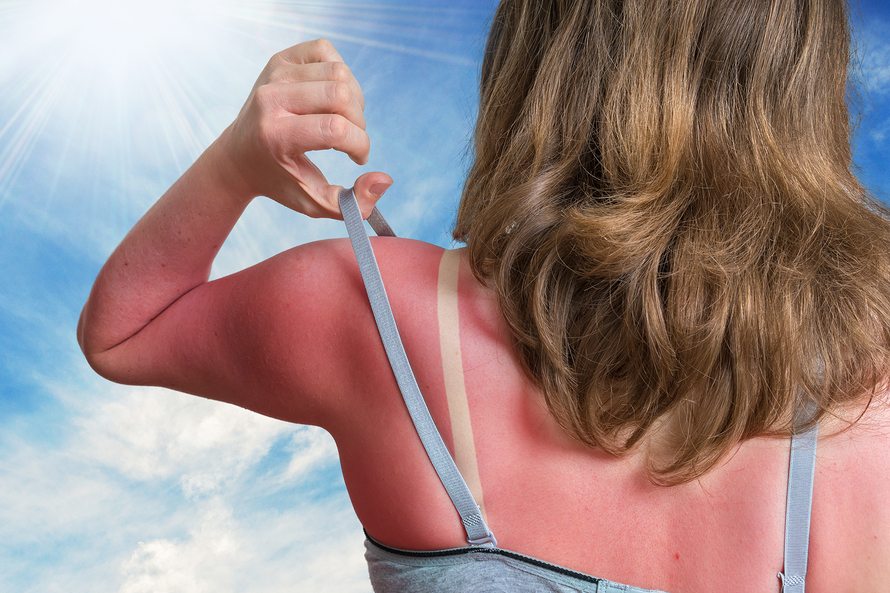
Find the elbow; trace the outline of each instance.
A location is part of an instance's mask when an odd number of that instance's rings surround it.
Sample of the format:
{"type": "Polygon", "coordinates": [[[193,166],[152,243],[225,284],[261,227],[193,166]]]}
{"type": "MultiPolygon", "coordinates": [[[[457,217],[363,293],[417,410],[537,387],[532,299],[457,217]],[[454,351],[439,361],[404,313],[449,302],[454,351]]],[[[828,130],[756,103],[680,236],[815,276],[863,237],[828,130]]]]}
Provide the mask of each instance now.
{"type": "Polygon", "coordinates": [[[97,374],[103,378],[108,380],[115,381],[112,379],[113,373],[107,363],[107,358],[102,356],[102,354],[85,354],[85,359],[90,368],[97,374]]]}
{"type": "Polygon", "coordinates": [[[113,349],[108,351],[84,354],[86,361],[90,368],[99,376],[111,382],[124,385],[135,385],[139,384],[132,372],[128,372],[125,363],[116,350],[113,349]]]}
{"type": "Polygon", "coordinates": [[[84,307],[81,312],[77,325],[76,332],[76,337],[77,341],[82,353],[86,356],[87,352],[85,345],[84,336],[84,321],[85,317],[86,307],[84,307]]]}
{"type": "Polygon", "coordinates": [[[115,381],[114,377],[115,373],[109,359],[110,352],[104,351],[91,350],[86,338],[87,334],[86,329],[86,316],[87,306],[85,305],[80,315],[77,326],[76,333],[77,342],[82,353],[90,368],[100,376],[111,381],[115,381]]]}
{"type": "Polygon", "coordinates": [[[87,306],[85,305],[80,315],[77,326],[76,333],[76,338],[80,349],[90,366],[95,369],[93,361],[97,359],[101,353],[95,350],[90,349],[86,339],[86,316],[87,306]]]}

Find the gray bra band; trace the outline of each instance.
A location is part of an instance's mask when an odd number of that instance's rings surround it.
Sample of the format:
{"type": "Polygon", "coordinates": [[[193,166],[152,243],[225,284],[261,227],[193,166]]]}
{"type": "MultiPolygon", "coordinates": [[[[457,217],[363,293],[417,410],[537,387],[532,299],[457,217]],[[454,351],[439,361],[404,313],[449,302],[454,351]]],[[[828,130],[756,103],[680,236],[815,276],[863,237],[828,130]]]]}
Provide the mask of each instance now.
{"type": "MultiPolygon", "coordinates": [[[[387,356],[413,423],[435,470],[460,516],[470,544],[497,547],[497,541],[482,517],[480,509],[441,438],[421,394],[403,346],[355,196],[350,187],[339,193],[339,204],[387,356]]],[[[787,490],[783,572],[778,573],[784,593],[804,593],[806,570],[818,425],[809,430],[792,435],[787,490]]],[[[367,220],[378,236],[396,236],[375,206],[367,220]]],[[[801,420],[808,409],[796,418],[796,422],[801,420]]]]}
{"type": "MultiPolygon", "coordinates": [[[[480,509],[445,445],[430,415],[415,378],[402,343],[369,239],[364,227],[359,207],[352,188],[340,190],[339,204],[372,308],[373,314],[389,361],[415,428],[434,468],[459,514],[467,534],[467,541],[472,545],[496,547],[497,542],[482,516],[480,509]]],[[[375,207],[367,219],[378,235],[395,236],[392,230],[375,207]]]]}

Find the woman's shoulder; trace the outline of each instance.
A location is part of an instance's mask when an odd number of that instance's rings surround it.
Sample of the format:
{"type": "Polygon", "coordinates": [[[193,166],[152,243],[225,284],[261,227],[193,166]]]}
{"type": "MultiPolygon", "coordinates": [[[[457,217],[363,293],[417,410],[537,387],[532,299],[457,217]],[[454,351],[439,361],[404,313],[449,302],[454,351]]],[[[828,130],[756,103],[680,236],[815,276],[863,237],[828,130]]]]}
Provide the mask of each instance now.
{"type": "MultiPolygon", "coordinates": [[[[314,389],[324,391],[330,400],[340,402],[321,426],[336,436],[342,429],[348,433],[354,433],[352,424],[361,422],[380,408],[377,394],[387,392],[370,386],[392,382],[392,372],[371,307],[369,295],[349,237],[337,237],[305,243],[278,255],[267,275],[277,279],[266,287],[267,296],[256,302],[269,320],[263,325],[274,328],[266,341],[284,344],[279,350],[285,354],[298,348],[294,341],[298,337],[314,346],[290,365],[283,364],[281,372],[294,377],[278,381],[292,392],[303,376],[315,377],[314,389]],[[346,396],[358,384],[366,385],[361,394],[346,396]],[[335,351],[340,354],[334,358],[329,354],[335,351]],[[313,363],[305,362],[310,353],[313,363]]],[[[439,266],[445,249],[437,245],[405,237],[370,236],[369,239],[388,303],[396,323],[399,335],[412,363],[438,341],[434,319],[439,266]]]]}
{"type": "MultiPolygon", "coordinates": [[[[407,237],[389,236],[368,236],[386,293],[395,317],[401,322],[400,313],[403,309],[414,309],[417,302],[435,297],[438,280],[439,268],[443,255],[450,250],[429,242],[407,237]]],[[[323,258],[333,265],[335,260],[340,272],[340,282],[361,286],[363,283],[350,237],[324,239],[305,244],[295,249],[316,249],[324,252],[323,258]]],[[[368,300],[367,293],[360,291],[361,299],[368,300]]]]}
{"type": "MultiPolygon", "coordinates": [[[[875,391],[866,408],[867,397],[859,406],[826,414],[820,423],[820,436],[817,447],[817,464],[824,480],[837,480],[841,488],[852,483],[871,484],[876,487],[857,489],[857,492],[850,492],[850,497],[863,496],[881,499],[890,494],[890,389],[883,388],[875,391]]],[[[890,505],[884,505],[888,511],[886,524],[890,529],[890,505]]]]}
{"type": "MultiPolygon", "coordinates": [[[[395,316],[399,316],[402,301],[413,301],[436,289],[438,267],[445,249],[435,244],[407,237],[370,235],[369,241],[386,292],[395,316]]],[[[285,251],[270,259],[270,263],[276,259],[275,269],[278,276],[285,279],[298,277],[297,273],[312,268],[314,278],[332,289],[337,289],[341,297],[359,301],[369,301],[368,296],[363,287],[364,282],[350,237],[337,237],[321,239],[301,244],[285,251]]],[[[288,280],[276,289],[283,292],[292,290],[288,280]]],[[[358,302],[347,305],[357,306],[358,302]]]]}
{"type": "Polygon", "coordinates": [[[826,416],[821,423],[817,451],[811,535],[811,560],[808,580],[837,583],[837,575],[831,573],[839,566],[860,566],[859,570],[845,573],[846,590],[864,591],[882,590],[890,578],[890,507],[887,500],[890,495],[890,391],[884,389],[876,393],[868,407],[826,416]],[[863,416],[851,425],[861,411],[863,416]]]}
{"type": "MultiPolygon", "coordinates": [[[[409,237],[389,236],[372,236],[368,238],[385,284],[388,281],[394,282],[429,279],[434,279],[442,256],[447,249],[435,244],[409,237]]],[[[329,252],[342,262],[356,262],[356,256],[349,237],[338,237],[318,240],[295,247],[288,252],[311,249],[329,252]]]]}
{"type": "MultiPolygon", "coordinates": [[[[820,421],[818,448],[819,455],[824,459],[832,459],[836,456],[847,455],[854,455],[862,459],[866,457],[890,463],[890,387],[883,385],[865,393],[859,402],[839,410],[833,410],[826,412],[820,421]]],[[[890,472],[881,472],[887,475],[890,480],[890,472]]]]}

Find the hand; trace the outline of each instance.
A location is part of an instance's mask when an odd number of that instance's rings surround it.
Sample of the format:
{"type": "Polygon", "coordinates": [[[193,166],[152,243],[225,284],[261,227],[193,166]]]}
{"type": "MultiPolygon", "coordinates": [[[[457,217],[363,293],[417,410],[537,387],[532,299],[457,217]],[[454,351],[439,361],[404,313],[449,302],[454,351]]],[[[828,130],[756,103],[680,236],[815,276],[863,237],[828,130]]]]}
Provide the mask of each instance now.
{"type": "MultiPolygon", "coordinates": [[[[343,186],[331,185],[317,167],[306,157],[305,152],[332,148],[348,154],[359,166],[367,163],[370,147],[363,114],[364,100],[359,84],[332,44],[323,38],[298,44],[274,55],[261,73],[241,111],[219,139],[225,157],[219,166],[235,168],[249,196],[264,195],[287,207],[313,218],[329,218],[344,220],[339,208],[338,195],[343,186]]],[[[377,200],[394,180],[382,171],[362,174],[354,183],[354,190],[363,218],[369,216],[377,200]]]]}

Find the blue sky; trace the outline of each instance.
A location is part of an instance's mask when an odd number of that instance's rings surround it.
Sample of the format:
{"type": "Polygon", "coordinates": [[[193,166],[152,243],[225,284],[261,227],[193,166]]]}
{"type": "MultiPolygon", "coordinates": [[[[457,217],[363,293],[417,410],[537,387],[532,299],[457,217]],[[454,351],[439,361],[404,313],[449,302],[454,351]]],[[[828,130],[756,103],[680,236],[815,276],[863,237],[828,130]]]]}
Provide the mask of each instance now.
{"type": "MultiPolygon", "coordinates": [[[[387,2],[250,2],[234,0],[159,0],[144,4],[109,0],[0,2],[0,240],[0,460],[0,591],[90,593],[293,591],[369,592],[359,524],[348,501],[331,438],[321,429],[284,424],[234,407],[158,388],[115,385],[94,374],[81,356],[74,336],[78,315],[100,266],[136,221],[235,116],[259,73],[273,52],[320,35],[333,41],[363,87],[372,153],[364,168],[335,152],[314,153],[314,159],[332,182],[347,185],[364,170],[385,170],[396,181],[378,206],[398,233],[451,248],[449,233],[469,159],[479,61],[495,1],[486,0],[387,2]]],[[[859,122],[854,147],[860,178],[886,202],[890,196],[887,150],[890,139],[890,9],[875,1],[858,3],[855,31],[861,54],[859,122]]],[[[250,205],[214,263],[211,278],[227,275],[305,241],[347,235],[340,221],[306,219],[263,197],[250,205]]]]}

